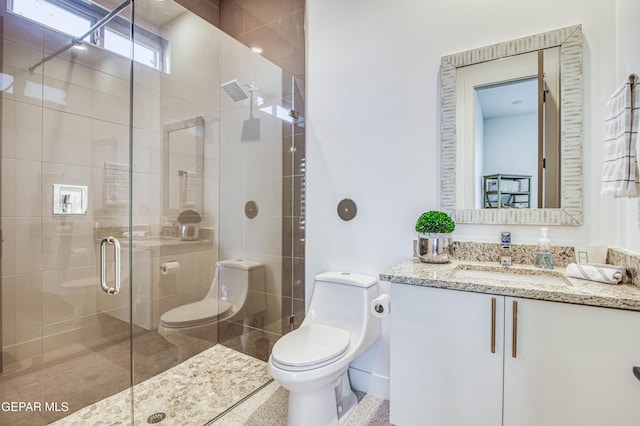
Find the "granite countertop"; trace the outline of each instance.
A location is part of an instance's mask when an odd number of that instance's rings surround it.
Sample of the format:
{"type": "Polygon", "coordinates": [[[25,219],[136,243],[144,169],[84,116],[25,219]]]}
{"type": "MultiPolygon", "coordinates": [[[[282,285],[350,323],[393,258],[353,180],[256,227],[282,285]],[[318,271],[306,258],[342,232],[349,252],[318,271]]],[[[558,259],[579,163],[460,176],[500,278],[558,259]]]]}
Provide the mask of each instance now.
{"type": "Polygon", "coordinates": [[[515,264],[509,268],[502,268],[496,263],[465,261],[455,260],[447,264],[427,264],[415,259],[404,262],[381,273],[380,280],[389,281],[395,284],[403,284],[491,294],[594,306],[640,311],[640,288],[630,284],[612,285],[566,277],[564,267],[558,267],[552,270],[539,269],[532,266],[515,264]],[[512,280],[507,277],[503,279],[461,276],[455,273],[460,270],[469,270],[540,276],[563,282],[559,284],[549,284],[512,280]]]}
{"type": "MultiPolygon", "coordinates": [[[[211,250],[213,247],[213,241],[210,239],[202,239],[191,241],[184,241],[174,237],[151,236],[149,237],[134,237],[132,246],[135,249],[148,251],[152,257],[163,256],[169,256],[200,251],[211,250]]],[[[129,240],[126,238],[120,241],[123,247],[129,247],[129,240]]]]}

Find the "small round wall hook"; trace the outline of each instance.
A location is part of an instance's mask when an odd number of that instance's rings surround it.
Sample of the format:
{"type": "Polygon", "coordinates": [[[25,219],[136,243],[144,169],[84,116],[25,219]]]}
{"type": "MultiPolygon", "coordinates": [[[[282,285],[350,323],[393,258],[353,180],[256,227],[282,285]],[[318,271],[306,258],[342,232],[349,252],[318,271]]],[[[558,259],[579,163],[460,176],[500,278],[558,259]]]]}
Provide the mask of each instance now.
{"type": "Polygon", "coordinates": [[[337,212],[340,218],[345,221],[350,221],[356,216],[357,212],[357,207],[354,201],[350,199],[342,199],[338,204],[337,208],[337,212]]]}
{"type": "Polygon", "coordinates": [[[256,217],[258,213],[258,208],[256,202],[251,200],[251,201],[246,202],[245,207],[245,214],[247,218],[252,219],[256,217]]]}

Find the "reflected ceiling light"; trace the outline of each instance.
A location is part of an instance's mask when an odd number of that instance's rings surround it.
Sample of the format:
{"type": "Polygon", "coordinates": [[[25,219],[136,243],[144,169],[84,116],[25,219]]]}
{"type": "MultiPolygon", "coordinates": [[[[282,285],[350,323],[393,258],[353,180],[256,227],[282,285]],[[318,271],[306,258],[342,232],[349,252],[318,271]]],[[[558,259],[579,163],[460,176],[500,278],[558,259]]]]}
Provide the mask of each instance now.
{"type": "Polygon", "coordinates": [[[254,53],[261,54],[263,53],[263,49],[259,47],[255,46],[253,47],[251,47],[251,49],[254,53]]]}
{"type": "Polygon", "coordinates": [[[293,123],[294,119],[289,114],[290,110],[283,107],[279,105],[272,105],[261,108],[259,110],[282,120],[286,122],[293,123]]]}
{"type": "Polygon", "coordinates": [[[80,44],[75,44],[71,47],[76,50],[86,51],[87,49],[86,45],[84,43],[80,42],[80,44]]]}

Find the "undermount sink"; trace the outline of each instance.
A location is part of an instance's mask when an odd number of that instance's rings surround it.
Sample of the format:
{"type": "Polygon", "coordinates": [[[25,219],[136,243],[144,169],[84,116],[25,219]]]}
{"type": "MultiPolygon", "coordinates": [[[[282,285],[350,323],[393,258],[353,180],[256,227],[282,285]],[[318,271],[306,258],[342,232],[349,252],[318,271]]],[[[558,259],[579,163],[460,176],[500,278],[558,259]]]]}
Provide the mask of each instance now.
{"type": "Polygon", "coordinates": [[[549,271],[534,271],[530,272],[526,270],[519,270],[515,271],[507,269],[498,271],[494,270],[472,269],[464,268],[455,269],[454,276],[459,277],[489,279],[516,282],[552,285],[571,285],[560,273],[549,271]]]}

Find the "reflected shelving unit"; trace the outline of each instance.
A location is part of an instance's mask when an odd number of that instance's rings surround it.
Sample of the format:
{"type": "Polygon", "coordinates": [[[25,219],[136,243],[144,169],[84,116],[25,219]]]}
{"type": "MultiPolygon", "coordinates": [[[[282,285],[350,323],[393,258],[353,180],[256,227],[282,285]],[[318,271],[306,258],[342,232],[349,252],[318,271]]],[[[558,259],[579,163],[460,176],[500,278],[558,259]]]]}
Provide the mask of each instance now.
{"type": "Polygon", "coordinates": [[[483,208],[531,208],[531,175],[497,174],[483,176],[483,208]]]}

